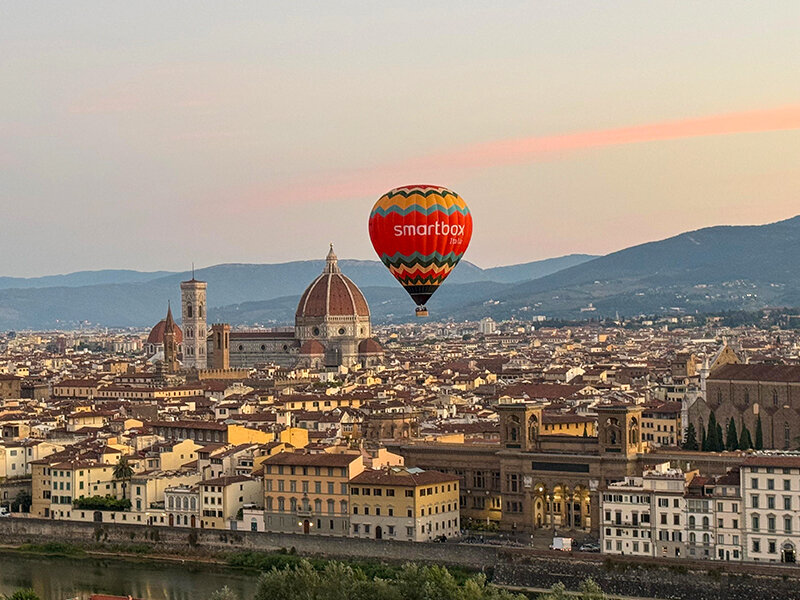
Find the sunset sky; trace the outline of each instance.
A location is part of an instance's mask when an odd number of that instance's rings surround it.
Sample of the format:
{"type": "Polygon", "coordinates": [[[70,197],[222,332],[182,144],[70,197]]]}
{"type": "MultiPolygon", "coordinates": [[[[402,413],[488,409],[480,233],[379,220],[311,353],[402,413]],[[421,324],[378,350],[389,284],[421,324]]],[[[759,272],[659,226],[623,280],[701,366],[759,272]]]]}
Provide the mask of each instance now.
{"type": "Polygon", "coordinates": [[[120,268],[177,270],[226,262],[273,262],[324,257],[330,241],[343,258],[375,258],[367,232],[367,216],[377,197],[394,186],[413,183],[442,184],[458,192],[472,208],[475,232],[465,259],[485,267],[581,252],[600,254],[709,225],[765,223],[800,215],[800,1],[757,2],[568,2],[369,1],[361,2],[18,2],[0,0],[0,275],[30,276],[87,269],[120,268]]]}

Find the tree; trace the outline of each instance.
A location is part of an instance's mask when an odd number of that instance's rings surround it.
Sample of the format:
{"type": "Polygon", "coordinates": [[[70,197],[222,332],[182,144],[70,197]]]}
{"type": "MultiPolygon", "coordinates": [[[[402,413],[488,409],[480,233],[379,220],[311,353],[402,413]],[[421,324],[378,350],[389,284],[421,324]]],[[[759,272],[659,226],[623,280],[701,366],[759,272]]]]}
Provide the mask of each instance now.
{"type": "Polygon", "coordinates": [[[41,600],[32,588],[26,588],[24,589],[19,589],[14,592],[10,595],[6,595],[0,596],[0,600],[41,600]]]}
{"type": "Polygon", "coordinates": [[[715,435],[716,446],[715,451],[720,452],[725,451],[725,444],[722,427],[720,423],[717,423],[716,430],[716,437],[715,435]]]}
{"type": "Polygon", "coordinates": [[[29,490],[20,490],[17,494],[14,499],[11,503],[11,511],[28,512],[32,504],[32,496],[29,490]]]}
{"type": "Polygon", "coordinates": [[[567,591],[563,583],[557,583],[547,592],[538,596],[536,600],[603,600],[607,597],[596,583],[590,578],[583,581],[580,586],[579,592],[574,594],[567,591]]]}
{"type": "Polygon", "coordinates": [[[707,451],[717,451],[719,446],[719,442],[717,438],[718,430],[715,414],[712,410],[709,417],[708,428],[706,438],[707,451]]]}
{"type": "Polygon", "coordinates": [[[706,431],[705,429],[701,429],[701,450],[705,452],[706,451],[708,451],[708,440],[706,435],[706,431]]]}
{"type": "Polygon", "coordinates": [[[748,428],[744,424],[740,435],[739,446],[739,450],[745,450],[752,449],[753,445],[750,433],[748,428]]]}
{"type": "Polygon", "coordinates": [[[126,495],[127,482],[132,478],[134,471],[128,461],[127,457],[121,455],[114,467],[112,474],[114,479],[122,482],[123,498],[124,499],[126,495]]]}
{"type": "Polygon", "coordinates": [[[224,587],[214,592],[211,596],[211,600],[238,600],[236,594],[225,585],[224,587]]]}
{"type": "Polygon", "coordinates": [[[755,439],[755,444],[754,446],[756,450],[763,450],[763,438],[762,423],[760,413],[757,418],[756,426],[755,439]]]}
{"type": "Polygon", "coordinates": [[[725,446],[726,450],[732,451],[737,449],[739,444],[739,437],[737,431],[735,422],[732,416],[728,423],[726,442],[725,446]]]}
{"type": "Polygon", "coordinates": [[[688,426],[685,438],[681,447],[685,450],[694,451],[698,451],[698,445],[696,437],[696,430],[693,423],[690,423],[688,426]]]}
{"type": "Polygon", "coordinates": [[[588,430],[587,423],[584,423],[583,433],[582,436],[585,437],[583,438],[588,437],[588,430]]]}

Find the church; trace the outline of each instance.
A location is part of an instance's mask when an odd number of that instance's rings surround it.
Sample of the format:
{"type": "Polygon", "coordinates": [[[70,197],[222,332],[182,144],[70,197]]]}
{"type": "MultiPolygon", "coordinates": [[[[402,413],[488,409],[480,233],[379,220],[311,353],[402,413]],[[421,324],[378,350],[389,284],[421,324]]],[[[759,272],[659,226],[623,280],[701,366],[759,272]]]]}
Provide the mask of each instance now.
{"type": "MultiPolygon", "coordinates": [[[[173,325],[184,368],[201,370],[210,369],[249,368],[264,364],[273,364],[288,368],[301,367],[317,369],[377,365],[383,363],[383,348],[372,338],[370,312],[366,299],[356,284],[341,272],[336,255],[331,244],[323,272],[311,282],[300,298],[295,315],[295,327],[274,330],[232,330],[229,324],[213,324],[209,330],[206,324],[206,283],[194,279],[181,283],[182,301],[182,326],[173,325]]],[[[154,358],[163,352],[167,318],[155,326],[148,337],[147,349],[154,358]]]]}

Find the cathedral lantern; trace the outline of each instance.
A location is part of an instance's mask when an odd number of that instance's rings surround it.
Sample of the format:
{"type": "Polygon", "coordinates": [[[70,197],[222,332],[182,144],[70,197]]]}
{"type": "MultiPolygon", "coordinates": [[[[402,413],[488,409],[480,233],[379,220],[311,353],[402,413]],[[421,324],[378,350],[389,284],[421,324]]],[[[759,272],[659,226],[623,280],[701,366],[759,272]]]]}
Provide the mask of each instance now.
{"type": "Polygon", "coordinates": [[[410,185],[392,189],[381,197],[373,207],[369,220],[369,230],[371,241],[379,257],[417,305],[416,316],[428,316],[425,304],[458,263],[469,245],[472,232],[472,218],[466,203],[454,192],[443,187],[428,185],[410,185]]]}

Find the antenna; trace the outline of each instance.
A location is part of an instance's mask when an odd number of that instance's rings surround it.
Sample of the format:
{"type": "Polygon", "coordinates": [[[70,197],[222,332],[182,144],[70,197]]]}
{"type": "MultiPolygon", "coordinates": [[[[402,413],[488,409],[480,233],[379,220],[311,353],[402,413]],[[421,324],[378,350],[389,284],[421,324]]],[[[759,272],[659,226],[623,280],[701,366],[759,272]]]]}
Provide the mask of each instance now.
{"type": "Polygon", "coordinates": [[[195,278],[195,265],[193,261],[192,263],[192,280],[196,279],[195,278]]]}

